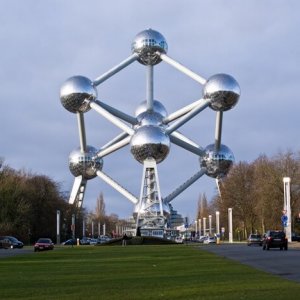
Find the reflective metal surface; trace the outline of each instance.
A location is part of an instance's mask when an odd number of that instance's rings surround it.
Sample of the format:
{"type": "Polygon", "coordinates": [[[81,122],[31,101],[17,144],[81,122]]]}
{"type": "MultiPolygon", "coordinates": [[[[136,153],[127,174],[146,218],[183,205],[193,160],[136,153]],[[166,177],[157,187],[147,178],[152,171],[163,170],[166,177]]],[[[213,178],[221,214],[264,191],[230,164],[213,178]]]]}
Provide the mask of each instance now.
{"type": "MultiPolygon", "coordinates": [[[[147,202],[143,202],[141,206],[141,207],[136,208],[136,211],[140,213],[141,215],[149,213],[150,214],[157,213],[157,215],[160,215],[160,205],[159,203],[155,203],[150,206],[149,206],[147,202]]],[[[170,207],[168,203],[162,202],[162,206],[163,214],[164,216],[168,216],[170,213],[170,207]]]]}
{"type": "Polygon", "coordinates": [[[170,141],[169,137],[165,134],[161,128],[156,126],[142,126],[136,130],[136,132],[133,136],[131,140],[131,152],[136,160],[142,163],[148,158],[152,158],[158,163],[162,162],[167,156],[169,152],[170,146],[170,141]]]}
{"type": "Polygon", "coordinates": [[[235,79],[231,76],[226,74],[216,74],[209,78],[203,89],[203,99],[209,99],[213,102],[209,105],[213,110],[220,111],[225,111],[230,109],[234,107],[238,101],[240,96],[241,91],[239,85],[235,79]]]}
{"type": "Polygon", "coordinates": [[[91,109],[84,101],[87,99],[94,100],[97,98],[97,91],[93,84],[91,80],[83,76],[73,76],[65,81],[62,86],[60,92],[60,99],[63,106],[69,111],[74,113],[79,112],[83,113],[91,109]]]}
{"type": "Polygon", "coordinates": [[[160,114],[153,112],[145,112],[141,114],[137,117],[138,122],[138,126],[151,125],[155,125],[159,126],[162,122],[163,118],[160,114]]]}
{"type": "Polygon", "coordinates": [[[138,61],[142,64],[147,65],[153,65],[157,64],[161,61],[160,56],[155,52],[166,54],[168,49],[167,43],[164,37],[160,33],[156,31],[151,29],[147,29],[137,34],[134,39],[132,43],[132,52],[139,55],[138,61]]]}
{"type": "MultiPolygon", "coordinates": [[[[162,103],[157,100],[153,100],[153,111],[161,115],[163,118],[167,117],[168,114],[166,109],[162,103]]],[[[146,100],[139,104],[139,105],[135,111],[135,115],[136,117],[143,113],[147,111],[147,102],[146,100]]]]}
{"type": "Polygon", "coordinates": [[[206,168],[206,175],[207,175],[214,178],[221,178],[225,176],[229,171],[234,162],[234,156],[231,150],[226,146],[222,144],[221,144],[219,152],[215,152],[215,144],[209,144],[205,149],[206,154],[202,157],[199,158],[201,169],[202,167],[206,168]]]}
{"type": "Polygon", "coordinates": [[[103,166],[103,161],[101,158],[97,158],[93,159],[97,152],[95,148],[91,146],[87,146],[87,150],[83,153],[80,149],[77,149],[71,152],[69,156],[69,168],[72,174],[76,177],[82,175],[84,179],[91,179],[97,176],[96,175],[97,170],[101,170],[103,166]]]}

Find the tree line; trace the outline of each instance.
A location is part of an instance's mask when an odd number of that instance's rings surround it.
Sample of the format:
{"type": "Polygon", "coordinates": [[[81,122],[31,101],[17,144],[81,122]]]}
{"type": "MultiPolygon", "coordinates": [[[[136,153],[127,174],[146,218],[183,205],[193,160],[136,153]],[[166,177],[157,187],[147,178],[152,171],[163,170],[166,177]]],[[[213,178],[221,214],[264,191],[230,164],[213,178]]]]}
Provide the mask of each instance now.
{"type": "Polygon", "coordinates": [[[220,224],[228,229],[228,208],[233,208],[233,226],[235,238],[246,239],[250,233],[263,233],[269,229],[282,229],[281,219],[284,201],[284,192],[283,177],[291,177],[291,206],[293,231],[300,232],[300,224],[297,223],[300,211],[300,158],[299,153],[294,153],[289,151],[285,153],[280,153],[269,159],[266,155],[260,155],[257,159],[250,163],[246,162],[239,162],[233,166],[227,177],[219,182],[219,191],[210,203],[207,200],[205,194],[199,197],[196,219],[207,217],[210,213],[213,217],[216,211],[220,211],[220,224]]]}
{"type": "Polygon", "coordinates": [[[115,214],[107,216],[105,212],[105,206],[102,193],[98,198],[95,212],[88,212],[83,208],[80,209],[68,203],[68,193],[62,191],[61,185],[45,175],[39,175],[30,173],[23,170],[16,170],[4,164],[0,170],[0,236],[7,235],[15,236],[27,244],[32,244],[40,237],[48,237],[56,242],[57,222],[56,216],[59,209],[60,213],[60,237],[62,241],[72,237],[72,215],[75,215],[75,219],[76,237],[91,236],[91,222],[106,224],[106,232],[111,233],[116,227],[116,223],[122,223],[115,214]],[[86,232],[83,234],[83,220],[86,220],[86,232]]]}

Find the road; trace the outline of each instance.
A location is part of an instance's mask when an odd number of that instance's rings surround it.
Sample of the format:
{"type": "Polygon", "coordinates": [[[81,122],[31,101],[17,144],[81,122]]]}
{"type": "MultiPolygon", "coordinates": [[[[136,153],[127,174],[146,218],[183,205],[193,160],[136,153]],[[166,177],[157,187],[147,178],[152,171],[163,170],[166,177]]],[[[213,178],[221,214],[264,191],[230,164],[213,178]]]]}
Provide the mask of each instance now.
{"type": "Polygon", "coordinates": [[[254,245],[248,246],[245,244],[223,244],[217,245],[213,244],[207,245],[203,245],[199,248],[216,254],[219,256],[234,260],[250,266],[279,276],[291,280],[295,281],[300,283],[300,243],[295,243],[289,243],[289,251],[281,251],[278,249],[272,249],[263,251],[262,247],[254,245]]]}
{"type": "Polygon", "coordinates": [[[0,258],[4,258],[8,257],[22,254],[33,253],[33,246],[31,247],[25,247],[21,249],[5,249],[1,248],[0,251],[0,258]]]}

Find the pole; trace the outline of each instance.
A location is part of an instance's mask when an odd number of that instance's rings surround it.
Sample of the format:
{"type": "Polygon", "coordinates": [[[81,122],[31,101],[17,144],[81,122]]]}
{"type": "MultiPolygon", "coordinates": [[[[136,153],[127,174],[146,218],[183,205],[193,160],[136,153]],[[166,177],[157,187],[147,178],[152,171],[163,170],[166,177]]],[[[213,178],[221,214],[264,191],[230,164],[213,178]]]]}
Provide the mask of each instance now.
{"type": "Polygon", "coordinates": [[[205,237],[206,233],[206,219],[204,216],[203,221],[203,234],[205,237]]]}
{"type": "Polygon", "coordinates": [[[229,235],[229,243],[233,243],[233,233],[232,218],[232,208],[228,208],[228,219],[229,235]]]}
{"type": "Polygon", "coordinates": [[[198,226],[199,234],[199,238],[201,235],[201,219],[198,219],[198,226]]]}
{"type": "Polygon", "coordinates": [[[60,210],[57,210],[57,243],[59,246],[60,242],[60,210]]]}
{"type": "Polygon", "coordinates": [[[72,214],[72,223],[71,227],[72,233],[72,238],[75,239],[75,214],[72,214]]]}
{"type": "Polygon", "coordinates": [[[285,177],[283,178],[284,186],[284,209],[287,219],[287,221],[285,225],[284,226],[285,231],[288,242],[289,242],[293,241],[291,239],[292,234],[291,233],[291,215],[290,196],[290,181],[291,181],[290,177],[285,177]]]}
{"type": "Polygon", "coordinates": [[[84,238],[86,235],[86,223],[84,218],[83,221],[83,228],[82,226],[83,230],[82,235],[84,238]]]}
{"type": "Polygon", "coordinates": [[[212,233],[212,215],[209,215],[209,234],[211,237],[212,233]]]}
{"type": "Polygon", "coordinates": [[[219,235],[220,233],[220,212],[218,211],[216,211],[216,234],[219,235]]]}

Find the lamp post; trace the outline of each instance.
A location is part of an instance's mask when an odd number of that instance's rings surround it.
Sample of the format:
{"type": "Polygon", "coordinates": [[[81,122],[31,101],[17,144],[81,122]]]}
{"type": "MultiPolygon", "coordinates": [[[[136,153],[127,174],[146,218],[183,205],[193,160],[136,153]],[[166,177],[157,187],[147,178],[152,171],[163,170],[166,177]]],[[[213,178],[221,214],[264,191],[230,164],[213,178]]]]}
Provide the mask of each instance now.
{"type": "Polygon", "coordinates": [[[201,219],[198,219],[198,226],[199,234],[199,238],[201,235],[201,219]]]}
{"type": "Polygon", "coordinates": [[[228,208],[228,219],[229,235],[229,243],[233,243],[233,230],[232,226],[233,228],[232,223],[232,208],[228,208]]]}
{"type": "Polygon", "coordinates": [[[220,212],[218,211],[216,211],[216,234],[219,235],[220,233],[220,212]]]}
{"type": "Polygon", "coordinates": [[[212,215],[209,215],[209,234],[211,237],[212,233],[212,215]]]}
{"type": "Polygon", "coordinates": [[[284,203],[282,221],[283,225],[286,235],[288,242],[291,242],[291,215],[290,196],[290,181],[291,181],[290,177],[285,177],[283,178],[284,188],[284,203]]]}
{"type": "Polygon", "coordinates": [[[60,210],[57,210],[57,243],[59,246],[60,242],[60,210]]]}

